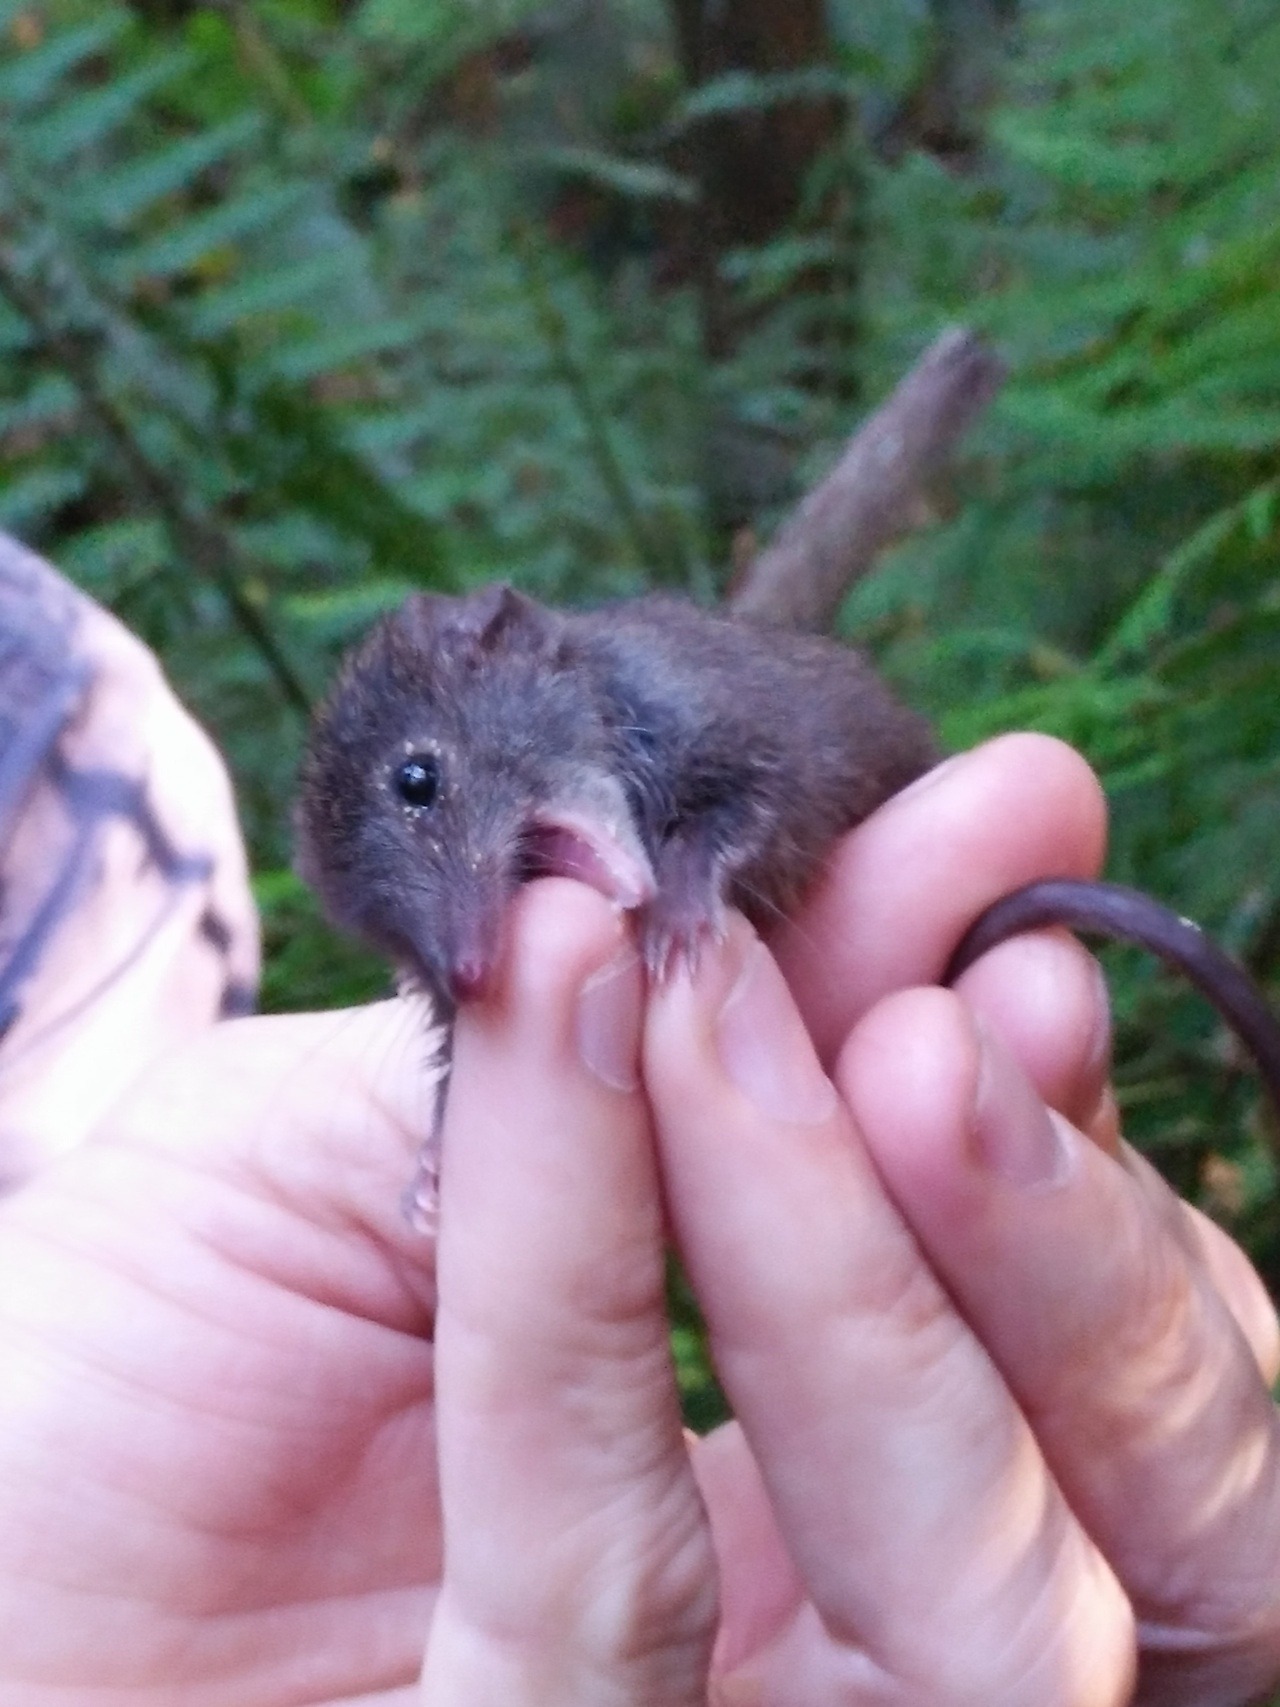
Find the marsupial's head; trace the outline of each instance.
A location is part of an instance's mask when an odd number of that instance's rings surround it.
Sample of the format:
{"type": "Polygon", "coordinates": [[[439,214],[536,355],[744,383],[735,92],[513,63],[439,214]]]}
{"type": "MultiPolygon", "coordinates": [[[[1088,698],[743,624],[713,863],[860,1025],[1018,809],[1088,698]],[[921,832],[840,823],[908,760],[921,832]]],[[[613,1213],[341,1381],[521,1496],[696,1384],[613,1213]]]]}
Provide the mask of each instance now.
{"type": "Polygon", "coordinates": [[[505,916],[517,885],[541,874],[581,877],[626,907],[641,905],[652,892],[652,876],[621,787],[610,769],[611,737],[602,707],[576,656],[571,632],[563,617],[499,585],[462,598],[421,594],[381,621],[344,663],[331,693],[314,720],[303,768],[296,820],[299,871],[317,892],[330,919],[378,948],[450,1005],[483,994],[500,954],[505,916]]]}

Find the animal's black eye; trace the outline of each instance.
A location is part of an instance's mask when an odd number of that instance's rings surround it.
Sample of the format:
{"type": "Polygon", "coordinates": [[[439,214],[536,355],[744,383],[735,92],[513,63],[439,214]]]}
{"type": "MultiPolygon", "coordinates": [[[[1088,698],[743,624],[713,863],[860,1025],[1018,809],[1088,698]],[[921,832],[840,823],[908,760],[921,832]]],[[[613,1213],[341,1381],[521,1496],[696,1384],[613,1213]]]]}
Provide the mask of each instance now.
{"type": "Polygon", "coordinates": [[[441,768],[439,759],[432,753],[416,753],[404,760],[395,771],[392,779],[395,790],[406,804],[419,808],[428,808],[435,803],[441,787],[441,768]]]}

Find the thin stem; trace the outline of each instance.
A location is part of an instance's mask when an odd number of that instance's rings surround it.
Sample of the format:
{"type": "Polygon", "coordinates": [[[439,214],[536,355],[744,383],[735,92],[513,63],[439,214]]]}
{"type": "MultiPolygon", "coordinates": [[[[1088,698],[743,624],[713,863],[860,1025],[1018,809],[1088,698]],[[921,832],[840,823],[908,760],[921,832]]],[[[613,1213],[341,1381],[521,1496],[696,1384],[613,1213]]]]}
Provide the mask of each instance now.
{"type": "Polygon", "coordinates": [[[214,0],[215,8],[226,15],[233,31],[242,65],[246,72],[257,80],[266,95],[289,124],[308,135],[316,130],[315,116],[296,87],[286,62],[245,0],[214,0]]]}
{"type": "Polygon", "coordinates": [[[653,538],[645,518],[629,484],[613,444],[606,418],[597,404],[586,377],[574,355],[566,319],[556,301],[537,238],[523,222],[515,227],[516,251],[527,279],[536,319],[550,353],[553,370],[573,400],[586,431],[588,445],[598,473],[626,535],[633,554],[640,565],[660,574],[667,565],[667,554],[653,538]]]}

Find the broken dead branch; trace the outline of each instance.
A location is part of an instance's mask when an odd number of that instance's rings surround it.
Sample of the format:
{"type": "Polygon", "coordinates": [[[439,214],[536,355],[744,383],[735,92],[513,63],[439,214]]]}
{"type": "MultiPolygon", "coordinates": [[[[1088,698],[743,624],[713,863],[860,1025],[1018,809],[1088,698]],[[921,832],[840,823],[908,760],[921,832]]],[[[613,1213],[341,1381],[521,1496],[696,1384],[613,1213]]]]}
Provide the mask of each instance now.
{"type": "Polygon", "coordinates": [[[887,399],[858,429],[830,473],[807,495],[773,540],[751,564],[730,604],[735,613],[803,629],[829,628],[850,586],[865,574],[881,551],[912,528],[929,485],[949,459],[959,441],[998,390],[1005,373],[999,357],[974,332],[954,327],[938,337],[887,399]]]}

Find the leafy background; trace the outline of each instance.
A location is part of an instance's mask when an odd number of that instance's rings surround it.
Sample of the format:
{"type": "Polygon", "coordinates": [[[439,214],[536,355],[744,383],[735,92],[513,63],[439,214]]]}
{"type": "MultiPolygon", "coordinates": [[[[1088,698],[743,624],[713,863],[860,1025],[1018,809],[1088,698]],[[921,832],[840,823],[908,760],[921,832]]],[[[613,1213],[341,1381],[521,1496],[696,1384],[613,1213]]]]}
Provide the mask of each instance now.
{"type": "MultiPolygon", "coordinates": [[[[1278,482],[1280,478],[1280,19],[1267,0],[1154,0],[1139,9],[1083,0],[743,0],[731,9],[692,0],[266,0],[0,3],[0,522],[51,557],[148,640],[230,756],[268,928],[267,1006],[342,1003],[382,988],[384,973],[325,933],[289,868],[287,810],[305,710],[347,642],[413,586],[459,588],[498,575],[557,600],[628,593],[659,581],[711,598],[940,326],[957,318],[989,332],[1009,359],[1012,377],[918,532],[851,595],[841,621],[958,746],[1011,726],[1049,729],[1077,743],[1101,772],[1115,811],[1111,871],[1203,921],[1280,994],[1278,482]]],[[[1138,956],[1113,955],[1120,1090],[1129,1129],[1185,1192],[1229,1225],[1280,1288],[1280,1214],[1267,1134],[1275,1129],[1252,1072],[1199,1001],[1138,956]]],[[[680,1342],[693,1413],[714,1401],[688,1332],[680,1342]]]]}

